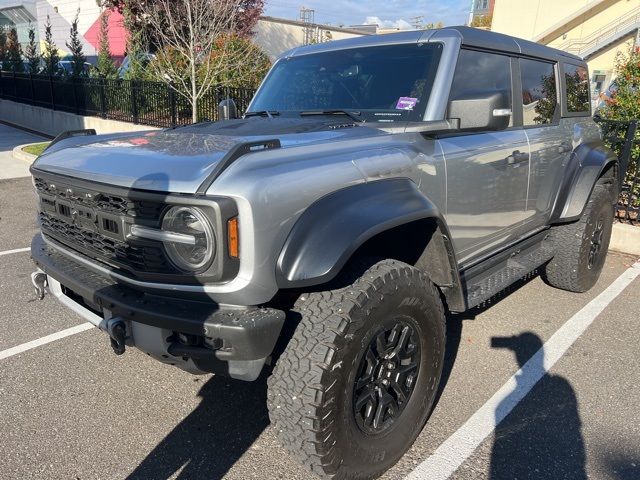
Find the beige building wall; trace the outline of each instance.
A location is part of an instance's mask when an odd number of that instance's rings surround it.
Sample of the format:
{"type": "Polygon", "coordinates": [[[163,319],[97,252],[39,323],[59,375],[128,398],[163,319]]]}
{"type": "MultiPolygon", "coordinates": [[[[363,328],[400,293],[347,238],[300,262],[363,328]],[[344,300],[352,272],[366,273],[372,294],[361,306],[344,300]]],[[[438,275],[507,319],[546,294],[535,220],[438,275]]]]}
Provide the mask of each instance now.
{"type": "MultiPolygon", "coordinates": [[[[603,38],[613,33],[613,29],[623,24],[634,24],[640,21],[640,0],[496,0],[492,26],[492,30],[548,45],[581,56],[589,53],[590,42],[597,38],[603,38]]],[[[605,90],[615,76],[614,67],[618,52],[629,53],[636,40],[637,30],[618,39],[606,47],[586,57],[592,78],[592,91],[595,100],[600,90],[605,90]],[[596,83],[596,77],[601,82],[596,83]]]]}
{"type": "MultiPolygon", "coordinates": [[[[255,31],[254,41],[265,50],[271,59],[273,60],[286,51],[303,45],[305,36],[305,25],[298,21],[282,19],[270,17],[262,17],[258,22],[255,31]]],[[[312,28],[312,34],[315,41],[320,42],[350,38],[364,35],[363,32],[325,25],[314,25],[312,28]]]]}

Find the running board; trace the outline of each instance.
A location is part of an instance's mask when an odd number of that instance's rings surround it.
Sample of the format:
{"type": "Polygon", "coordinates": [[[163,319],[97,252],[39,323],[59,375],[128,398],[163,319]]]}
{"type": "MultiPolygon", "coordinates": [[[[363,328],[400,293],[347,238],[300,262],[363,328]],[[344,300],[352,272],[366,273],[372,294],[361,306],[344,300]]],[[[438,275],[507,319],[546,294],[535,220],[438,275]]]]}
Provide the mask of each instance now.
{"type": "Polygon", "coordinates": [[[468,308],[472,308],[481,304],[532,272],[552,258],[554,253],[549,242],[545,241],[549,232],[543,231],[509,249],[494,256],[462,272],[461,279],[468,308]]]}

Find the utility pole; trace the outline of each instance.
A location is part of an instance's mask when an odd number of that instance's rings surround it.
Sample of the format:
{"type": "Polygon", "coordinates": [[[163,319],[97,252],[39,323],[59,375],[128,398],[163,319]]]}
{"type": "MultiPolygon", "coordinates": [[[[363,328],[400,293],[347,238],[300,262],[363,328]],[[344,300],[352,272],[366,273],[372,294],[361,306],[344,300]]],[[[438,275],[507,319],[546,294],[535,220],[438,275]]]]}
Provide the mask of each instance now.
{"type": "Polygon", "coordinates": [[[314,16],[315,12],[314,9],[304,7],[300,7],[300,19],[304,25],[303,40],[303,44],[306,45],[313,43],[314,37],[314,23],[315,25],[314,16]]]}
{"type": "Polygon", "coordinates": [[[418,16],[410,17],[409,20],[413,27],[414,26],[417,30],[422,29],[424,21],[424,16],[420,15],[418,16]]]}

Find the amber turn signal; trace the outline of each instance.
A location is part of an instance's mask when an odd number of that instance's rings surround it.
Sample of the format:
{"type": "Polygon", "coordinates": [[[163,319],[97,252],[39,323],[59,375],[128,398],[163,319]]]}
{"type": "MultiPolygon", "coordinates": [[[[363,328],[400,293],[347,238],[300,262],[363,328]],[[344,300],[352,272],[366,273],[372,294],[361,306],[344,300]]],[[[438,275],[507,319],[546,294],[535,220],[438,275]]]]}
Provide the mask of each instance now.
{"type": "Polygon", "coordinates": [[[228,252],[230,257],[235,258],[239,258],[239,240],[238,221],[238,217],[234,217],[228,220],[227,228],[228,236],[228,252]]]}

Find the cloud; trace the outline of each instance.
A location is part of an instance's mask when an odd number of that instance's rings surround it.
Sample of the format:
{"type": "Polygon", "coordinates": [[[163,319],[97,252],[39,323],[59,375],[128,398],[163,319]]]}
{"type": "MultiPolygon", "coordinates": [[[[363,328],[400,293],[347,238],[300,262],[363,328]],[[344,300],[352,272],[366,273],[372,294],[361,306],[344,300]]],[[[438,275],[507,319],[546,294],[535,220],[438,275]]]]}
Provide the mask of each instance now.
{"type": "Polygon", "coordinates": [[[403,19],[393,20],[383,20],[379,17],[375,16],[367,16],[363,24],[375,24],[381,27],[388,28],[396,28],[402,30],[406,30],[414,28],[410,23],[403,19]]]}

